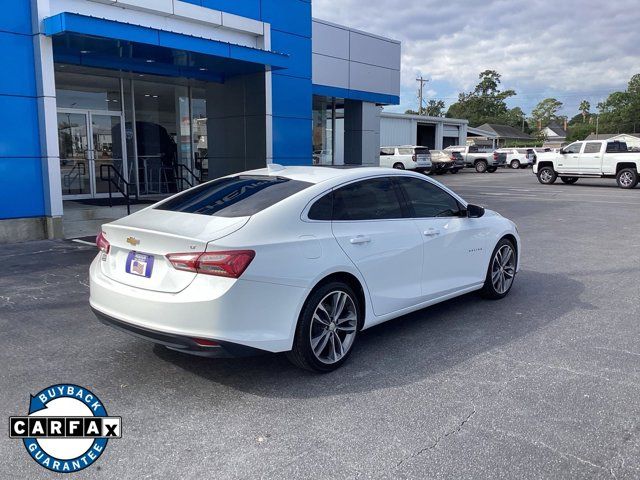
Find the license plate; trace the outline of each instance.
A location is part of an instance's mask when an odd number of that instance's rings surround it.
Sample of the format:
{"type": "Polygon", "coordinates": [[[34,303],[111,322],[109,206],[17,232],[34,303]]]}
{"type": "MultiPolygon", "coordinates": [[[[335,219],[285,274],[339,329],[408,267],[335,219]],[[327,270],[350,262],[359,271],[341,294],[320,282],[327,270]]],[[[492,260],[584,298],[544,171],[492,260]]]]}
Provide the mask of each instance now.
{"type": "Polygon", "coordinates": [[[133,275],[148,278],[150,278],[152,273],[154,262],[154,258],[152,255],[148,255],[136,252],[130,252],[128,255],[126,265],[126,272],[133,275]]]}

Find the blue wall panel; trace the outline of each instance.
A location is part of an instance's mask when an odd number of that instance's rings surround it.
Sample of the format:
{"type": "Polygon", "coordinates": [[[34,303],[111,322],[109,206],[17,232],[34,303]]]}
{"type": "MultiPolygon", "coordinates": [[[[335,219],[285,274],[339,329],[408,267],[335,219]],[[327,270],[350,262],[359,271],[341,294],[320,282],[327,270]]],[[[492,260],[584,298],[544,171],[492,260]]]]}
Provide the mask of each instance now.
{"type": "Polygon", "coordinates": [[[35,217],[43,216],[45,211],[42,176],[41,158],[0,158],[0,219],[35,217]]]}
{"type": "Polygon", "coordinates": [[[262,0],[262,19],[272,25],[272,29],[295,34],[301,36],[310,38],[312,34],[312,26],[311,3],[303,0],[262,0]]]}
{"type": "Polygon", "coordinates": [[[28,97],[5,96],[0,95],[0,137],[0,157],[40,157],[41,153],[39,141],[38,114],[36,98],[28,97]]]}
{"type": "Polygon", "coordinates": [[[284,162],[287,164],[297,164],[304,165],[312,163],[312,145],[311,141],[312,121],[305,119],[278,117],[273,117],[273,150],[274,162],[279,163],[283,162],[283,159],[300,159],[298,163],[284,162]]]}
{"type": "Polygon", "coordinates": [[[285,53],[290,56],[289,68],[275,72],[274,73],[286,75],[302,77],[312,79],[312,45],[311,38],[301,37],[293,34],[285,33],[278,31],[272,31],[271,35],[272,49],[273,51],[285,53]]]}
{"type": "Polygon", "coordinates": [[[305,79],[274,74],[272,78],[272,103],[274,115],[288,117],[302,118],[312,120],[312,89],[311,82],[305,79]]]}
{"type": "Polygon", "coordinates": [[[0,65],[2,65],[5,74],[0,75],[0,94],[7,95],[36,96],[36,91],[33,40],[31,36],[22,35],[0,32],[0,65]]]}
{"type": "Polygon", "coordinates": [[[19,33],[29,35],[32,33],[31,17],[31,0],[2,0],[0,3],[2,9],[0,16],[0,31],[19,33]]]}

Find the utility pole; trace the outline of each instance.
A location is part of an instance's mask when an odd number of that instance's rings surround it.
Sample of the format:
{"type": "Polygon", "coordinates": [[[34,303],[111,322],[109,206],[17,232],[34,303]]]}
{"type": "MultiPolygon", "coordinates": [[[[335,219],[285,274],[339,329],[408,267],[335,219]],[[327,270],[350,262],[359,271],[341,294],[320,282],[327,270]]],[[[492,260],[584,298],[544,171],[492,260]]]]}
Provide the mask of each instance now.
{"type": "Polygon", "coordinates": [[[424,85],[430,81],[426,79],[425,79],[421,76],[415,80],[420,83],[419,84],[419,92],[418,94],[419,104],[418,115],[422,115],[424,100],[424,85]]]}

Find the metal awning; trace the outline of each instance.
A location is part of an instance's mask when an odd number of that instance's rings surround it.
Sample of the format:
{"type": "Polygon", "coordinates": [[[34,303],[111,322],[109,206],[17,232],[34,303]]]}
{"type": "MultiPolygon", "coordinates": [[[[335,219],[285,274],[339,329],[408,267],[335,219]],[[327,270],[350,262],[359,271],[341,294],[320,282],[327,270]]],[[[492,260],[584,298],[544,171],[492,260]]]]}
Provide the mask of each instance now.
{"type": "Polygon", "coordinates": [[[44,34],[54,38],[54,60],[62,62],[98,67],[122,69],[138,72],[174,76],[183,76],[213,81],[223,81],[226,77],[273,69],[284,69],[289,67],[290,55],[152,28],[66,12],[45,19],[43,23],[44,34]]]}

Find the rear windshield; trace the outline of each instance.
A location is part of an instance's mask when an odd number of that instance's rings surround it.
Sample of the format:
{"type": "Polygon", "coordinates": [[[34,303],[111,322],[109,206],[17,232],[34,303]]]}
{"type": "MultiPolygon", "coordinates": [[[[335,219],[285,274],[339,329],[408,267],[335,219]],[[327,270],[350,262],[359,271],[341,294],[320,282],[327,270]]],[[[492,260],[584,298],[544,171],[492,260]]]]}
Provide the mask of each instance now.
{"type": "Polygon", "coordinates": [[[209,182],[187,191],[159,205],[154,209],[170,211],[224,217],[239,217],[250,216],[274,205],[288,197],[311,186],[311,183],[293,180],[280,177],[258,176],[237,176],[209,182]]]}

